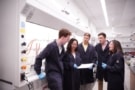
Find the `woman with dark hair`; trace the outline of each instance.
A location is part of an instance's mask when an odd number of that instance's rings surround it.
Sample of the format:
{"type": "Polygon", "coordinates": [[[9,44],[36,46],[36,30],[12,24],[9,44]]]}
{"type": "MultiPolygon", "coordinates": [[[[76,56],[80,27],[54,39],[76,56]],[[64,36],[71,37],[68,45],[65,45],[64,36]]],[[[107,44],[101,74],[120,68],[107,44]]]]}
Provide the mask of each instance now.
{"type": "Polygon", "coordinates": [[[78,45],[78,41],[76,39],[72,38],[69,42],[67,46],[67,50],[65,55],[63,59],[64,67],[64,74],[63,78],[64,76],[63,83],[63,90],[79,90],[80,88],[80,73],[78,69],[77,68],[78,65],[80,65],[80,61],[81,61],[79,53],[77,51],[78,45]]]}
{"type": "Polygon", "coordinates": [[[107,90],[124,90],[124,61],[123,52],[120,42],[116,40],[112,40],[109,45],[110,57],[110,58],[107,64],[103,63],[102,64],[102,68],[107,70],[108,80],[108,85],[107,90]]]}

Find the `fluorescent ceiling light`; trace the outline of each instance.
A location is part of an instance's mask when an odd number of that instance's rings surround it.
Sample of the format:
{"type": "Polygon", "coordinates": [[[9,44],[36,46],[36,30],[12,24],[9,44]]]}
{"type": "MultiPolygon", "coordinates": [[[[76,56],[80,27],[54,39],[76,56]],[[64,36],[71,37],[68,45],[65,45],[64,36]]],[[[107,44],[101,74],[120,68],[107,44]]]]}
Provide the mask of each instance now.
{"type": "Polygon", "coordinates": [[[107,26],[109,26],[109,22],[107,12],[105,0],[100,0],[103,12],[105,20],[107,26]]]}

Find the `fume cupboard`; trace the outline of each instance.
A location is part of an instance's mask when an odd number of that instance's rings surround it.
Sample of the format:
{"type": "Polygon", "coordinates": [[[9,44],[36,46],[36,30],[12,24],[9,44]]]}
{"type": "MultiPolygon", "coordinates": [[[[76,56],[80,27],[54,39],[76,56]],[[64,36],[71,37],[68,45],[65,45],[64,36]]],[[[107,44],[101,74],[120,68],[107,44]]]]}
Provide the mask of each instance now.
{"type": "MultiPolygon", "coordinates": [[[[70,20],[65,20],[68,19],[68,18],[60,13],[53,11],[52,13],[52,9],[48,9],[50,8],[45,5],[43,5],[39,2],[42,0],[11,0],[13,1],[5,0],[1,0],[0,3],[0,12],[1,10],[0,16],[0,20],[3,22],[0,22],[0,26],[1,30],[0,35],[0,47],[1,45],[0,52],[0,80],[4,83],[8,85],[12,85],[14,90],[15,88],[21,87],[25,85],[29,82],[31,82],[37,80],[38,78],[33,68],[35,57],[42,49],[43,48],[40,47],[45,47],[47,43],[54,39],[55,38],[51,39],[45,38],[45,40],[40,40],[40,45],[39,44],[39,39],[37,42],[37,38],[33,36],[34,37],[29,37],[30,33],[29,34],[27,33],[30,28],[27,27],[27,24],[34,24],[41,27],[51,28],[56,30],[56,32],[63,27],[68,27],[69,30],[72,30],[72,32],[77,34],[80,35],[84,33],[83,29],[82,31],[78,26],[76,26],[74,22],[70,22],[70,20]],[[61,15],[64,17],[59,17],[61,15]]],[[[7,87],[0,84],[0,89],[4,90],[3,87],[7,87]]],[[[44,70],[44,61],[43,64],[42,70],[44,70]]],[[[45,33],[45,30],[41,32],[45,33]]],[[[38,31],[39,30],[35,31],[38,32],[38,31]]]]}

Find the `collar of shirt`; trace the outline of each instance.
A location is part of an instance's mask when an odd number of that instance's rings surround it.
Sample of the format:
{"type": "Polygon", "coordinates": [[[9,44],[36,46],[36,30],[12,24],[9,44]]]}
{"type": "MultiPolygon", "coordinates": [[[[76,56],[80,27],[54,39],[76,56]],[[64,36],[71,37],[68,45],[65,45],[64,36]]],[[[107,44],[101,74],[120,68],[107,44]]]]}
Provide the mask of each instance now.
{"type": "Polygon", "coordinates": [[[86,52],[88,45],[87,43],[87,45],[83,43],[82,44],[85,51],[86,52]]]}
{"type": "Polygon", "coordinates": [[[59,52],[60,55],[62,51],[62,46],[58,46],[59,52]]]}
{"type": "Polygon", "coordinates": [[[59,50],[59,54],[61,54],[62,50],[62,46],[58,44],[58,43],[56,39],[57,46],[59,50]]]}
{"type": "Polygon", "coordinates": [[[76,58],[76,53],[72,53],[73,57],[76,58]]]}
{"type": "Polygon", "coordinates": [[[106,47],[108,43],[108,41],[107,41],[102,45],[102,49],[103,51],[106,47]]]}

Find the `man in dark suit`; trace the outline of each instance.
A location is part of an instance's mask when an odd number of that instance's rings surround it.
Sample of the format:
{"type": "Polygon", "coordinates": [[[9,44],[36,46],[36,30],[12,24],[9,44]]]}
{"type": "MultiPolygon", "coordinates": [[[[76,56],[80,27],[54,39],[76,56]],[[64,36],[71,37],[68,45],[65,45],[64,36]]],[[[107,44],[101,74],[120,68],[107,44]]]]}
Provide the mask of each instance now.
{"type": "MultiPolygon", "coordinates": [[[[83,39],[83,41],[80,45],[79,43],[78,50],[80,54],[81,60],[82,58],[81,64],[95,63],[97,59],[97,57],[95,49],[89,42],[91,35],[89,33],[85,33],[83,39]]],[[[93,69],[94,68],[89,68],[91,69],[81,69],[80,71],[80,75],[81,85],[80,90],[92,90],[92,89],[94,85],[93,69]]]]}
{"type": "Polygon", "coordinates": [[[107,63],[107,62],[109,59],[109,43],[106,39],[106,34],[104,33],[99,33],[98,36],[99,42],[95,47],[96,50],[98,55],[97,69],[97,73],[98,85],[98,90],[103,90],[103,78],[106,82],[107,80],[107,74],[106,69],[105,71],[102,67],[102,63],[107,63]]]}
{"type": "Polygon", "coordinates": [[[65,53],[65,51],[63,45],[67,42],[69,41],[71,33],[69,30],[65,29],[61,29],[59,32],[59,39],[55,40],[47,45],[45,49],[36,57],[36,61],[34,66],[35,70],[41,80],[42,79],[45,77],[44,73],[41,72],[41,67],[43,58],[44,59],[46,59],[45,66],[46,77],[48,84],[49,89],[52,90],[63,90],[63,66],[62,59],[65,53]]]}

